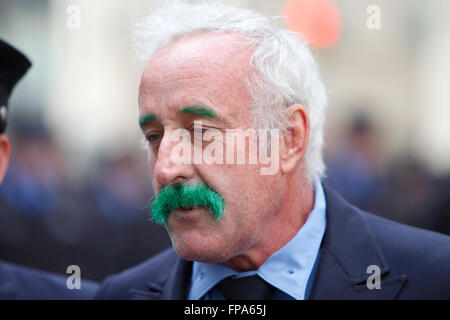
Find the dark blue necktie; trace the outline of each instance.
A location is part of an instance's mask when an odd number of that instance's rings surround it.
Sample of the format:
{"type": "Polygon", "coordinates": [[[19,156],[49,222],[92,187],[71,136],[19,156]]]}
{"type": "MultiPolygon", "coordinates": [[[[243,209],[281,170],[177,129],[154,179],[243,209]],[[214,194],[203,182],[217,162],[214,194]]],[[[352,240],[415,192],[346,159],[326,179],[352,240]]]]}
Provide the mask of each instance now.
{"type": "Polygon", "coordinates": [[[252,276],[239,278],[232,278],[230,277],[223,280],[216,285],[216,287],[224,296],[228,300],[267,300],[271,299],[275,291],[274,287],[256,275],[252,276]]]}

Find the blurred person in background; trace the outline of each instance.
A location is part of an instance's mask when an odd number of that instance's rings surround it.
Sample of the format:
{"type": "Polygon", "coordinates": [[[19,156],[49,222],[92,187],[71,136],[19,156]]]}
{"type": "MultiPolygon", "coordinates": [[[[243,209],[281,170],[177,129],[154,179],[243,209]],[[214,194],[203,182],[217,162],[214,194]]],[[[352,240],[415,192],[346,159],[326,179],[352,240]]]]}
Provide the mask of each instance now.
{"type": "MultiPolygon", "coordinates": [[[[446,216],[441,208],[442,199],[448,196],[447,187],[439,188],[440,181],[430,173],[420,161],[411,156],[400,158],[389,162],[383,159],[383,152],[380,146],[381,140],[377,126],[373,118],[362,112],[352,119],[348,129],[341,138],[334,137],[334,148],[327,149],[327,176],[325,181],[349,201],[362,209],[376,214],[380,216],[413,226],[450,234],[444,226],[449,225],[439,221],[446,216]]],[[[333,133],[338,136],[337,132],[333,133]]]]}
{"type": "MultiPolygon", "coordinates": [[[[4,262],[0,262],[0,299],[88,299],[92,297],[97,287],[94,282],[81,280],[81,285],[80,289],[69,289],[66,277],[26,267],[4,262]]],[[[7,170],[9,162],[11,148],[9,139],[5,132],[7,123],[8,105],[8,99],[12,92],[15,85],[25,73],[31,65],[28,59],[21,53],[4,41],[0,40],[0,149],[0,183],[2,182],[7,170]]],[[[30,204],[24,204],[31,215],[35,209],[39,213],[39,208],[32,206],[33,201],[30,198],[30,204]]],[[[33,161],[32,153],[28,159],[28,161],[33,161]]],[[[42,196],[50,194],[44,190],[42,196]]],[[[12,195],[22,191],[17,189],[12,195]]]]}
{"type": "MultiPolygon", "coordinates": [[[[139,92],[139,124],[148,142],[148,163],[156,198],[151,207],[151,217],[165,226],[171,238],[173,247],[137,266],[105,280],[95,297],[102,299],[175,299],[206,300],[275,299],[450,299],[450,237],[396,223],[365,212],[351,205],[321,180],[325,169],[322,156],[324,114],[327,98],[314,58],[305,43],[300,42],[297,35],[275,26],[270,20],[257,12],[216,4],[192,4],[185,1],[167,2],[138,25],[135,40],[147,64],[142,74],[139,92]],[[221,161],[210,164],[174,159],[180,150],[174,135],[179,129],[189,135],[183,142],[193,149],[197,140],[201,149],[211,146],[189,133],[212,129],[225,133],[229,128],[247,130],[255,125],[266,129],[276,128],[281,130],[278,152],[270,152],[280,164],[274,175],[261,175],[261,164],[228,165],[221,161]],[[196,130],[193,123],[200,120],[208,124],[196,130]]],[[[367,139],[367,127],[359,124],[356,128],[355,144],[364,152],[363,144],[367,139]]],[[[363,162],[359,172],[368,172],[363,162]]]]}
{"type": "Polygon", "coordinates": [[[437,207],[436,230],[443,233],[450,234],[450,176],[447,176],[440,181],[439,187],[439,191],[438,195],[439,199],[437,207]]]}
{"type": "Polygon", "coordinates": [[[372,212],[377,211],[379,205],[386,197],[388,189],[385,169],[380,158],[381,153],[378,147],[378,138],[375,126],[367,115],[359,115],[353,119],[349,127],[348,133],[343,141],[339,141],[339,145],[329,157],[327,164],[327,177],[326,181],[350,202],[364,209],[372,212]]]}

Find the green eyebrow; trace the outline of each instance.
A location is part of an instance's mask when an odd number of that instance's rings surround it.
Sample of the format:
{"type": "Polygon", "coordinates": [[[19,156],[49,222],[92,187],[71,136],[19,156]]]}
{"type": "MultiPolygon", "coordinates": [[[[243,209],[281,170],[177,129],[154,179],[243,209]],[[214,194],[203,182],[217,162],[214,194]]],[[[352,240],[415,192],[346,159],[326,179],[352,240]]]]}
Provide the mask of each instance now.
{"type": "Polygon", "coordinates": [[[192,105],[194,106],[189,106],[185,107],[180,110],[182,114],[192,114],[201,116],[205,117],[214,118],[217,116],[216,112],[212,109],[208,107],[196,105],[192,105]]]}
{"type": "Polygon", "coordinates": [[[156,115],[152,114],[145,114],[147,115],[140,116],[139,119],[139,125],[141,128],[142,129],[147,125],[153,121],[156,120],[156,115]]]}

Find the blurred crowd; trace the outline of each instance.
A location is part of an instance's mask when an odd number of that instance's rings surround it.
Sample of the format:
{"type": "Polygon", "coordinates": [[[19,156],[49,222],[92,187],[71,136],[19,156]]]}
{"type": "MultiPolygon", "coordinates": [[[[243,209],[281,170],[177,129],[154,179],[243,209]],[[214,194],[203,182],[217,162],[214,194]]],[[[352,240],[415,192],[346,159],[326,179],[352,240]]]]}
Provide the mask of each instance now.
{"type": "Polygon", "coordinates": [[[65,273],[67,266],[74,264],[80,266],[84,278],[100,280],[112,273],[119,271],[146,259],[170,245],[170,241],[164,229],[149,221],[149,212],[142,209],[153,193],[148,173],[145,164],[145,152],[125,154],[115,158],[103,156],[93,161],[90,169],[75,183],[65,166],[64,154],[46,130],[44,126],[34,119],[24,119],[10,127],[13,131],[9,133],[13,142],[13,147],[9,170],[0,191],[0,247],[1,259],[60,273],[65,273]]]}
{"type": "Polygon", "coordinates": [[[401,158],[386,161],[383,157],[382,142],[376,125],[367,115],[359,115],[354,117],[338,141],[336,146],[330,146],[326,150],[327,166],[327,176],[325,180],[350,202],[360,208],[386,218],[410,225],[443,233],[450,234],[450,175],[434,176],[419,160],[404,153],[401,158]]]}
{"type": "MultiPolygon", "coordinates": [[[[9,170],[0,191],[0,251],[2,260],[10,261],[64,274],[68,265],[79,265],[85,278],[101,281],[107,276],[143,261],[171,244],[165,230],[148,219],[149,213],[142,209],[152,194],[152,190],[144,151],[113,157],[102,156],[95,160],[88,171],[74,182],[65,165],[64,155],[40,121],[19,117],[12,129],[13,152],[9,170]]],[[[380,158],[379,141],[376,127],[367,117],[359,116],[354,119],[340,141],[326,148],[327,176],[325,180],[353,204],[378,215],[411,225],[450,234],[450,177],[435,177],[419,162],[407,157],[387,164],[380,158]]]]}

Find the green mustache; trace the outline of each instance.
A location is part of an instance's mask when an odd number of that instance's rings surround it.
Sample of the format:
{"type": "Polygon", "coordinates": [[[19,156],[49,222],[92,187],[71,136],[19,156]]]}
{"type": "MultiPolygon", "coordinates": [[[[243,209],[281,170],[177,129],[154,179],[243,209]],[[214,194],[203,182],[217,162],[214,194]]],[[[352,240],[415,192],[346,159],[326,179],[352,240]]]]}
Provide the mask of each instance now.
{"type": "Polygon", "coordinates": [[[164,187],[158,194],[156,200],[152,202],[151,198],[144,209],[151,209],[151,217],[157,224],[166,224],[171,210],[181,208],[193,208],[204,207],[218,220],[222,217],[225,205],[223,198],[220,194],[207,185],[201,184],[191,184],[187,185],[181,183],[177,183],[164,187]]]}

